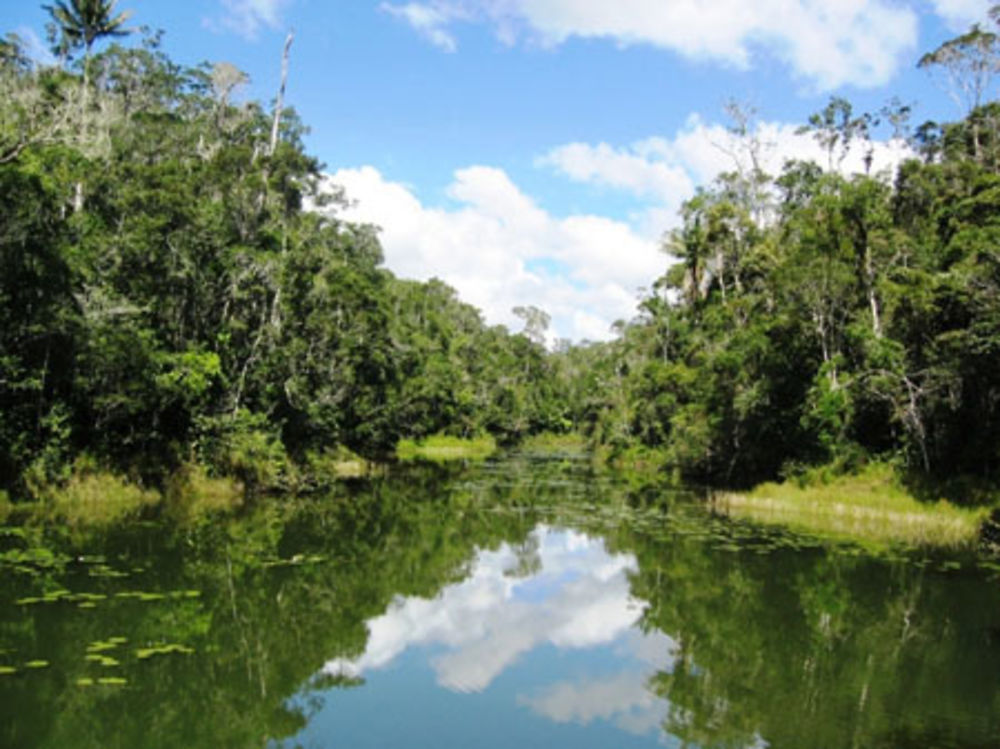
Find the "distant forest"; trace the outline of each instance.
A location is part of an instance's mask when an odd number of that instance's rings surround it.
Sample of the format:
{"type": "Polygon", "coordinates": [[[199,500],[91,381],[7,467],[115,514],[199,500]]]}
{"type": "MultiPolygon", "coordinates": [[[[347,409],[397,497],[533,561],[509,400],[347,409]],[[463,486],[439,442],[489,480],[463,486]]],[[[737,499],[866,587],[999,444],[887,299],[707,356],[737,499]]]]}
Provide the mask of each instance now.
{"type": "Polygon", "coordinates": [[[1000,69],[1000,38],[979,26],[922,57],[920,66],[949,74],[968,111],[960,122],[913,124],[906,105],[863,114],[838,97],[804,126],[828,152],[828,164],[789,162],[777,176],[762,172],[753,122],[737,116],[733,128],[743,147],[732,170],[683,205],[681,227],[665,237],[665,274],[652,282],[636,319],[619,324],[617,341],[545,349],[546,304],[516,310],[526,323],[520,334],[488,324],[445,283],[400,280],[384,268],[376,230],[336,218],[345,196],[325,190],[321,164],[303,149],[304,126],[278,95],[274,109],[232,96],[246,76],[226,63],[184,67],[168,59],[158,33],[136,32],[122,45],[126,18],[105,0],[77,0],[52,6],[57,65],[39,65],[13,33],[0,42],[0,489],[24,498],[67,480],[81,461],[153,486],[191,463],[258,487],[279,487],[286,472],[343,449],[373,460],[391,459],[398,441],[441,433],[467,437],[488,434],[507,444],[541,432],[580,432],[611,458],[639,452],[683,480],[719,485],[747,485],[825,464],[844,471],[876,458],[922,480],[983,487],[1000,479],[1000,104],[989,99],[991,76],[1000,69]],[[866,149],[886,130],[909,141],[913,156],[892,173],[841,174],[837,167],[850,149],[866,149]]]}

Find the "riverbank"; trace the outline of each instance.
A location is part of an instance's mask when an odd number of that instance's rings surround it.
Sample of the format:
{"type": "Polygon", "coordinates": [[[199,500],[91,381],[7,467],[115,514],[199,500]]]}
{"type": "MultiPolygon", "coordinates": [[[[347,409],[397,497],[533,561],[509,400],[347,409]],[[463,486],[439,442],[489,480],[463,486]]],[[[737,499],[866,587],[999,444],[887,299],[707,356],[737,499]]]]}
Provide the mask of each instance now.
{"type": "Polygon", "coordinates": [[[465,439],[446,435],[433,435],[421,440],[401,440],[396,449],[396,457],[403,462],[421,459],[438,462],[467,459],[471,460],[489,458],[497,449],[497,444],[494,438],[488,435],[465,439]]]}
{"type": "Polygon", "coordinates": [[[900,484],[891,467],[873,464],[858,474],[838,477],[828,481],[802,485],[792,482],[763,484],[746,493],[714,492],[709,500],[717,511],[730,517],[747,519],[766,524],[776,524],[823,535],[861,541],[955,548],[972,548],[978,543],[983,523],[989,515],[991,507],[962,507],[943,499],[933,502],[919,500],[900,484]]]}

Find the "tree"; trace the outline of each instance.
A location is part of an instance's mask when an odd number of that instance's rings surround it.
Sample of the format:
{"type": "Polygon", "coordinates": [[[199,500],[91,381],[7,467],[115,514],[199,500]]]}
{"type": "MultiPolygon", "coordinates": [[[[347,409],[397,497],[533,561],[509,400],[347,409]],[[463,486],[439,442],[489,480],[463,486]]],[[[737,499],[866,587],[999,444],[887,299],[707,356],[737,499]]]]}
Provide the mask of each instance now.
{"type": "Polygon", "coordinates": [[[92,47],[97,40],[106,37],[122,37],[132,32],[123,26],[132,13],[126,10],[114,16],[115,0],[63,0],[58,0],[55,5],[43,6],[50,14],[62,34],[63,42],[59,47],[71,50],[82,46],[84,50],[81,107],[81,127],[85,124],[84,117],[86,112],[89,87],[89,66],[92,47]]]}
{"type": "Polygon", "coordinates": [[[71,48],[84,47],[84,73],[86,77],[87,65],[93,45],[98,39],[109,36],[126,36],[132,31],[123,27],[131,14],[130,10],[114,15],[115,0],[68,0],[58,0],[55,5],[43,6],[53,18],[71,48]]]}
{"type": "MultiPolygon", "coordinates": [[[[995,33],[983,30],[979,25],[974,25],[968,32],[945,42],[933,51],[923,55],[918,63],[918,68],[941,71],[945,74],[948,93],[957,104],[964,109],[964,114],[969,115],[980,107],[994,77],[1000,70],[1000,37],[995,33]]],[[[971,122],[975,158],[977,162],[981,161],[980,129],[978,123],[971,122]]],[[[992,12],[995,19],[999,5],[992,12]]]]}

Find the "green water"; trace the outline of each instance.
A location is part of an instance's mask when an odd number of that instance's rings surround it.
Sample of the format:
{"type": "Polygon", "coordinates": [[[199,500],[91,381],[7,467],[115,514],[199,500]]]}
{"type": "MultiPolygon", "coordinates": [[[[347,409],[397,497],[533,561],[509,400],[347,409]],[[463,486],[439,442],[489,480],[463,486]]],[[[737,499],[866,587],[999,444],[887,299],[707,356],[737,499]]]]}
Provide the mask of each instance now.
{"type": "Polygon", "coordinates": [[[875,551],[714,518],[691,496],[632,479],[594,472],[582,458],[513,455],[472,467],[416,467],[316,498],[260,502],[237,515],[138,521],[103,531],[9,527],[0,532],[0,746],[5,747],[597,747],[1000,747],[1000,565],[973,557],[952,557],[905,549],[875,551]]]}

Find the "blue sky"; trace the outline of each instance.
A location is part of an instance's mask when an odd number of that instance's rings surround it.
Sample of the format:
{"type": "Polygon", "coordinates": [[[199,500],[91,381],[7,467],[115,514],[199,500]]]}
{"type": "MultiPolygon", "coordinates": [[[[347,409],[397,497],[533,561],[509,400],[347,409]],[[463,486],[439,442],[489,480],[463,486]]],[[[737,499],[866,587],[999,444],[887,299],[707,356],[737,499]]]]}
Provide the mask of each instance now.
{"type": "MultiPolygon", "coordinates": [[[[535,304],[553,314],[553,337],[606,339],[611,321],[632,315],[638,288],[650,285],[670,260],[657,250],[661,234],[676,223],[676,209],[695,187],[734,165],[722,106],[730,98],[753,104],[775,170],[787,156],[817,156],[807,138],[795,138],[793,129],[834,95],[846,96],[858,110],[876,110],[892,96],[916,105],[916,121],[955,117],[961,112],[924,72],[914,69],[919,56],[984,16],[989,0],[545,0],[121,0],[118,7],[134,11],[132,22],[166,30],[165,50],[178,62],[227,61],[251,75],[248,97],[270,100],[278,84],[281,46],[288,28],[296,31],[286,100],[312,129],[306,143],[358,203],[345,215],[381,225],[388,267],[405,277],[439,277],[457,287],[462,297],[483,309],[488,322],[518,325],[509,310],[517,304],[535,304]]],[[[46,13],[32,1],[0,0],[5,30],[43,38],[46,13]]],[[[878,159],[886,167],[904,155],[898,144],[886,143],[878,159]]],[[[848,170],[860,163],[852,155],[842,166],[848,170]]]]}

